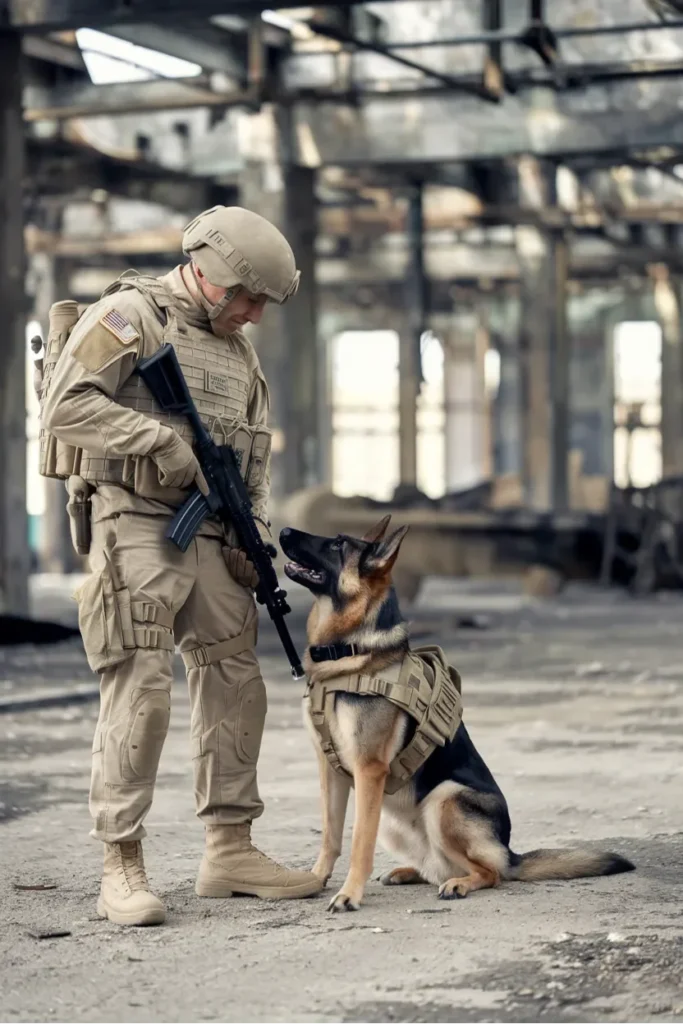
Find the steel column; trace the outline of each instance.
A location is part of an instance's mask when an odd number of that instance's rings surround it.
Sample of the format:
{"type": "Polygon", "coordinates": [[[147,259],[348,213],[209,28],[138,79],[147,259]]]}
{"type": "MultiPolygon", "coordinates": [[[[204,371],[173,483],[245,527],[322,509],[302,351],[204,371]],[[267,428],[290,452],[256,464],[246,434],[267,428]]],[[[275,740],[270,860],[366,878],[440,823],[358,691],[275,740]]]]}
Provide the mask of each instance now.
{"type": "Polygon", "coordinates": [[[406,327],[400,336],[399,379],[399,477],[401,486],[417,487],[417,400],[420,392],[421,372],[420,343],[426,325],[427,311],[427,281],[424,263],[424,236],[423,185],[416,184],[410,195],[407,229],[409,249],[409,266],[406,285],[406,327]]]}
{"type": "Polygon", "coordinates": [[[25,264],[23,236],[23,210],[24,132],[21,113],[22,89],[22,54],[20,37],[0,29],[0,309],[2,313],[2,342],[0,346],[0,606],[10,612],[24,614],[28,612],[29,547],[28,542],[26,498],[25,304],[24,293],[25,264]]]}

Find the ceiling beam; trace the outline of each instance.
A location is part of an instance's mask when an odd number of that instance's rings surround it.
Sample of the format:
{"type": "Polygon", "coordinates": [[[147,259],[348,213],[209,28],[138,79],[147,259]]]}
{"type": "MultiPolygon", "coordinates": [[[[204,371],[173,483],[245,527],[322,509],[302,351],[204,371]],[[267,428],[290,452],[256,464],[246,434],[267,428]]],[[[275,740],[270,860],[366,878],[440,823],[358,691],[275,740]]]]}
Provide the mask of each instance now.
{"type": "Polygon", "coordinates": [[[85,259],[100,255],[111,255],[130,256],[159,254],[168,255],[176,254],[180,257],[182,231],[175,228],[153,229],[97,237],[77,238],[47,232],[29,225],[25,231],[25,240],[28,253],[47,252],[59,257],[85,259]]]}
{"type": "Polygon", "coordinates": [[[526,153],[561,160],[577,157],[613,156],[617,159],[660,147],[675,155],[683,150],[683,121],[680,115],[679,88],[661,83],[651,106],[637,107],[638,94],[621,93],[619,105],[602,88],[596,89],[595,106],[591,111],[591,89],[587,89],[580,105],[575,106],[562,93],[549,108],[527,106],[518,96],[507,97],[504,105],[487,107],[484,128],[480,102],[444,93],[396,97],[365,97],[352,107],[317,101],[295,107],[295,138],[305,135],[316,147],[322,166],[396,165],[460,163],[476,160],[496,160],[526,153]]]}
{"type": "MultiPolygon", "coordinates": [[[[257,109],[264,97],[260,85],[250,88],[219,92],[212,89],[207,75],[184,79],[156,79],[150,81],[97,86],[89,82],[64,84],[48,90],[28,85],[24,95],[24,119],[28,122],[202,107],[227,108],[240,105],[257,109]]],[[[470,93],[475,100],[486,97],[478,75],[444,76],[434,72],[435,77],[445,80],[440,86],[386,89],[358,88],[352,85],[350,91],[298,88],[293,77],[291,90],[277,93],[277,102],[284,106],[300,103],[349,105],[357,109],[385,107],[388,117],[397,101],[410,100],[412,105],[440,102],[446,105],[459,104],[452,114],[459,123],[461,111],[456,92],[470,93]]],[[[505,86],[514,95],[528,89],[551,88],[561,92],[581,90],[589,96],[588,90],[610,83],[683,77],[683,61],[655,62],[642,60],[601,65],[578,65],[562,69],[561,89],[553,71],[533,70],[506,75],[505,86]]],[[[487,129],[492,119],[501,116],[504,134],[509,135],[508,117],[511,105],[507,101],[500,112],[487,107],[487,129]]],[[[633,121],[650,116],[648,111],[638,107],[633,121]]],[[[370,48],[388,57],[395,56],[372,44],[370,48]]],[[[442,136],[447,139],[450,133],[442,130],[442,136]]]]}
{"type": "Polygon", "coordinates": [[[52,140],[38,140],[28,139],[25,191],[38,203],[44,199],[67,201],[76,196],[88,196],[93,190],[101,190],[116,196],[160,204],[178,212],[189,215],[220,203],[229,205],[237,200],[236,186],[216,184],[212,179],[201,178],[141,161],[130,162],[116,159],[89,148],[56,143],[52,140]]]}
{"type": "MultiPolygon", "coordinates": [[[[442,48],[446,47],[451,48],[484,44],[488,46],[495,44],[524,44],[525,40],[524,33],[516,30],[484,30],[480,32],[447,37],[435,37],[431,39],[405,40],[385,40],[384,44],[387,48],[398,51],[408,51],[413,49],[442,48]]],[[[647,21],[629,22],[578,27],[552,28],[552,33],[557,39],[590,38],[614,35],[624,35],[646,31],[672,30],[683,29],[683,20],[672,19],[665,21],[647,21]]],[[[329,51],[307,49],[296,52],[298,57],[316,57],[329,51]]]]}
{"type": "Polygon", "coordinates": [[[85,64],[81,52],[77,47],[49,37],[33,36],[26,36],[22,42],[23,53],[28,57],[82,72],[86,71],[85,64]]]}
{"type": "MultiPolygon", "coordinates": [[[[171,17],[179,15],[186,18],[188,14],[188,0],[4,0],[4,13],[5,27],[19,31],[44,33],[51,30],[84,27],[96,27],[135,22],[165,21],[171,17]]],[[[190,11],[194,18],[206,18],[216,15],[234,15],[248,18],[273,5],[271,0],[193,0],[190,11]]],[[[353,6],[359,0],[317,0],[316,6],[353,6]]]]}
{"type": "Polygon", "coordinates": [[[122,83],[111,85],[96,85],[89,83],[72,83],[49,90],[27,86],[24,95],[24,121],[30,122],[156,111],[209,107],[254,106],[257,93],[246,89],[219,93],[212,90],[206,80],[201,78],[183,79],[156,79],[142,82],[122,83]]]}
{"type": "Polygon", "coordinates": [[[489,102],[498,102],[499,98],[479,82],[472,82],[460,76],[451,75],[412,60],[394,52],[381,43],[360,39],[343,30],[341,27],[318,20],[306,22],[314,33],[341,43],[351,45],[357,50],[374,53],[426,76],[457,92],[463,92],[489,102]]]}

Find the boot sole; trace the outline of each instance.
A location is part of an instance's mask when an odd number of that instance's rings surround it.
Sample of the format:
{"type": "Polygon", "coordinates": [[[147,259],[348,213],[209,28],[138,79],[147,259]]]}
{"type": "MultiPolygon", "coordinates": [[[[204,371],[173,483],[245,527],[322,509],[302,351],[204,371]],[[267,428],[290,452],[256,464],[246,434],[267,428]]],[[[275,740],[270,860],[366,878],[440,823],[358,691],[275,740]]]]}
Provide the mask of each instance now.
{"type": "Polygon", "coordinates": [[[233,894],[250,895],[258,898],[275,900],[303,898],[314,896],[320,892],[323,884],[309,882],[293,887],[248,886],[242,883],[226,881],[209,881],[198,879],[195,888],[196,894],[201,897],[214,898],[231,898],[233,894]]]}
{"type": "Polygon", "coordinates": [[[97,912],[99,917],[108,919],[114,923],[121,925],[142,927],[162,924],[165,920],[166,914],[165,909],[161,908],[157,909],[151,909],[142,914],[130,912],[128,914],[117,911],[108,906],[102,897],[99,897],[97,905],[97,912]]]}

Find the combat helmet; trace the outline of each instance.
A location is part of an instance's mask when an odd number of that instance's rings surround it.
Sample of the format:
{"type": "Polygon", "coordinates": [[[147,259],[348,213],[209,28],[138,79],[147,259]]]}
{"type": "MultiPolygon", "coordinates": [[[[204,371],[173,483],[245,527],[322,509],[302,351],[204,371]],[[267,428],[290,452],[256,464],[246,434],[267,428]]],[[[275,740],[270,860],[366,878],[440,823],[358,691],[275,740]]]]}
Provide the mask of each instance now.
{"type": "Polygon", "coordinates": [[[209,309],[209,318],[214,320],[235,294],[230,291],[240,285],[253,296],[265,295],[269,300],[282,304],[298,290],[300,276],[291,247],[280,231],[270,222],[258,214],[240,207],[227,207],[219,205],[201,213],[185,227],[182,242],[183,252],[194,261],[210,283],[229,290],[224,299],[209,309]]]}

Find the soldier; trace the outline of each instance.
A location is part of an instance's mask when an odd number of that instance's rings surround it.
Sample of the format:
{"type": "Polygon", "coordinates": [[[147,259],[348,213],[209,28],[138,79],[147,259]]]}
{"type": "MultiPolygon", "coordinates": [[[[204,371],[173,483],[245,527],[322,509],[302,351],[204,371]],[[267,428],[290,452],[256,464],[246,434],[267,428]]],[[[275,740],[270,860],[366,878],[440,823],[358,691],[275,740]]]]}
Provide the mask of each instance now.
{"type": "Polygon", "coordinates": [[[254,349],[240,328],[260,321],[267,300],[283,303],[297,290],[299,275],[291,248],[279,231],[261,216],[241,208],[216,207],[198,216],[185,230],[182,249],[190,261],[161,278],[124,275],[79,317],[68,315],[74,303],[60,303],[51,322],[43,388],[43,473],[69,477],[70,511],[90,509],[91,538],[76,538],[80,550],[90,550],[90,575],[78,593],[79,623],[89,664],[100,676],[101,706],[94,740],[90,805],[94,825],[91,835],[104,843],[104,869],[97,913],[121,925],[162,923],[166,908],[149,887],[142,855],[143,821],[151,806],[158,764],[169,724],[173,650],[177,643],[186,666],[191,706],[191,739],[197,814],[205,825],[206,847],[195,888],[199,896],[226,897],[236,892],[271,898],[305,897],[318,892],[322,884],[313,874],[280,866],[250,844],[250,823],[264,810],[257,787],[257,764],[266,710],[266,692],[255,653],[257,617],[253,588],[258,581],[252,564],[216,521],[207,520],[184,555],[163,537],[169,519],[194,484],[206,488],[185,421],[160,412],[134,368],[164,342],[172,342],[202,418],[217,443],[235,447],[262,537],[271,540],[268,517],[270,433],[267,427],[268,391],[254,349]]]}

